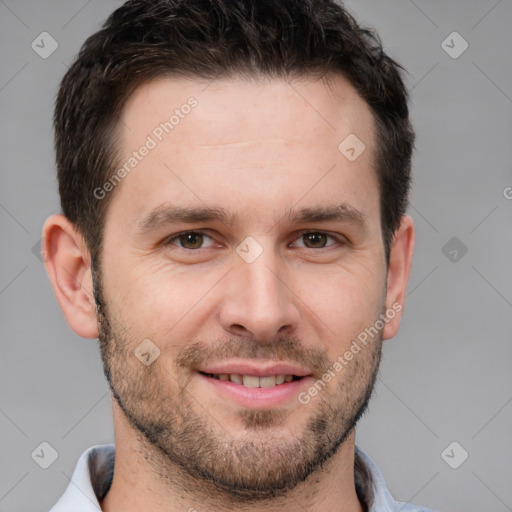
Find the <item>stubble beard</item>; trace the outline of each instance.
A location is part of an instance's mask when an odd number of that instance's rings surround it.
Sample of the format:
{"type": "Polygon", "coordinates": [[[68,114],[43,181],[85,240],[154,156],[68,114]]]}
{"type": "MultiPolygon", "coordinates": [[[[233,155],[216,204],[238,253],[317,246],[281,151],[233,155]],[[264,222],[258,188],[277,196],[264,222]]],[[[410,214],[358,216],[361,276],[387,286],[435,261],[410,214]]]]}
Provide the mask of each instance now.
{"type": "MultiPolygon", "coordinates": [[[[267,501],[283,496],[326,466],[366,411],[374,388],[381,358],[382,338],[381,333],[352,360],[336,377],[339,386],[324,389],[311,399],[314,406],[300,435],[293,435],[281,426],[290,413],[283,409],[240,409],[237,420],[243,423],[243,434],[235,438],[216,420],[214,411],[207,412],[202,405],[201,397],[195,397],[186,389],[185,380],[167,379],[162,372],[168,371],[156,362],[146,367],[134,356],[133,350],[141,340],[137,340],[109,315],[109,309],[103,298],[98,271],[93,276],[99,333],[100,348],[104,372],[114,398],[137,436],[140,451],[157,476],[171,487],[181,486],[196,495],[202,494],[212,500],[236,504],[267,501]],[[176,383],[174,389],[161,385],[170,381],[176,383]]],[[[273,354],[295,353],[296,349],[291,340],[281,339],[276,344],[258,345],[253,341],[250,351],[261,354],[261,346],[272,347],[273,354]]],[[[188,362],[207,353],[208,346],[200,342],[184,348],[188,356],[181,359],[188,362]]],[[[312,353],[317,367],[325,371],[332,365],[325,354],[317,351],[312,353]]],[[[239,354],[248,357],[250,339],[238,346],[247,349],[239,354]]]]}

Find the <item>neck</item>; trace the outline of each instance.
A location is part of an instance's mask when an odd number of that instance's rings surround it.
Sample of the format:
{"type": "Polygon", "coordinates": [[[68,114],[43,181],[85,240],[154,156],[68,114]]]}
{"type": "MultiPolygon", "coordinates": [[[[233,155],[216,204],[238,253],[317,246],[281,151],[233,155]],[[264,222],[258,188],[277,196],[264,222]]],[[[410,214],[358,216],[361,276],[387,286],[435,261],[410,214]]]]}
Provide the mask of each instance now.
{"type": "MultiPolygon", "coordinates": [[[[100,504],[102,512],[134,512],[142,510],[150,510],[157,512],[200,511],[233,512],[241,509],[240,498],[234,499],[216,488],[210,482],[194,480],[182,469],[163,458],[147,440],[133,430],[113,400],[116,449],[115,458],[115,470],[111,488],[100,504]]],[[[305,482],[281,496],[256,502],[252,501],[243,504],[243,509],[249,512],[283,512],[300,510],[306,512],[363,512],[363,508],[358,500],[355,487],[354,470],[355,431],[352,430],[338,450],[321,469],[310,475],[305,482]]]]}

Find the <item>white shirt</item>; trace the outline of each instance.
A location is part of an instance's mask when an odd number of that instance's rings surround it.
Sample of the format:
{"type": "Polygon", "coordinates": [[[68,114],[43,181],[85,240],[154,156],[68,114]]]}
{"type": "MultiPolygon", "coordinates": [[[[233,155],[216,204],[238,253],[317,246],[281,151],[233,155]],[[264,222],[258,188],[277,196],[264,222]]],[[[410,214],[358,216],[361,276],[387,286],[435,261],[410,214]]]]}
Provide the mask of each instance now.
{"type": "MultiPolygon", "coordinates": [[[[61,498],[49,512],[102,512],[99,503],[108,492],[111,486],[114,470],[115,448],[114,444],[92,446],[83,453],[79,459],[70,483],[61,498]]],[[[368,512],[435,512],[430,509],[400,502],[396,502],[387,489],[383,476],[374,461],[356,445],[355,450],[355,484],[359,500],[365,504],[368,512]]]]}

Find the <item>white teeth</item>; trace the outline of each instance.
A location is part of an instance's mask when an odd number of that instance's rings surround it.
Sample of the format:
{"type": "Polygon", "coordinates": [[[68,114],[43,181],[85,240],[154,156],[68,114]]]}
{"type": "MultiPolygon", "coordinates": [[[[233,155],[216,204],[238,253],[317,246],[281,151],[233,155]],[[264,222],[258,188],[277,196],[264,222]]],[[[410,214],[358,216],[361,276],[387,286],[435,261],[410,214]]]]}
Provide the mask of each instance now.
{"type": "Polygon", "coordinates": [[[254,388],[258,387],[267,388],[282,384],[286,382],[290,382],[294,379],[292,375],[286,375],[282,374],[278,375],[273,375],[261,377],[251,375],[231,374],[224,373],[222,374],[216,374],[212,376],[222,381],[230,381],[237,384],[243,385],[247,387],[254,388]]]}
{"type": "Polygon", "coordinates": [[[276,384],[276,377],[272,375],[272,376],[259,377],[259,383],[260,387],[268,388],[269,387],[274,387],[276,384]]]}
{"type": "Polygon", "coordinates": [[[243,382],[244,386],[253,388],[258,387],[260,387],[260,378],[256,376],[244,375],[243,378],[243,382]]]}
{"type": "Polygon", "coordinates": [[[231,382],[233,382],[239,384],[243,384],[243,380],[241,375],[237,374],[231,374],[229,375],[231,382]]]}

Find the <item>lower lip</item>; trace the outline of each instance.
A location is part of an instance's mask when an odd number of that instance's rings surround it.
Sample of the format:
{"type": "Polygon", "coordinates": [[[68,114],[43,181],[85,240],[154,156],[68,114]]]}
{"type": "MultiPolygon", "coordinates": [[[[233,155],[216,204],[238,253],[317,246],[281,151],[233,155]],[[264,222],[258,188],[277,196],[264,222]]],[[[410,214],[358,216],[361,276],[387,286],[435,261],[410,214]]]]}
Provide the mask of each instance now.
{"type": "Polygon", "coordinates": [[[199,373],[199,376],[208,384],[212,386],[222,395],[241,406],[246,408],[253,409],[271,408],[282,405],[296,397],[302,389],[314,380],[310,377],[304,377],[298,380],[293,381],[267,388],[251,388],[243,385],[206,376],[199,373]]]}

